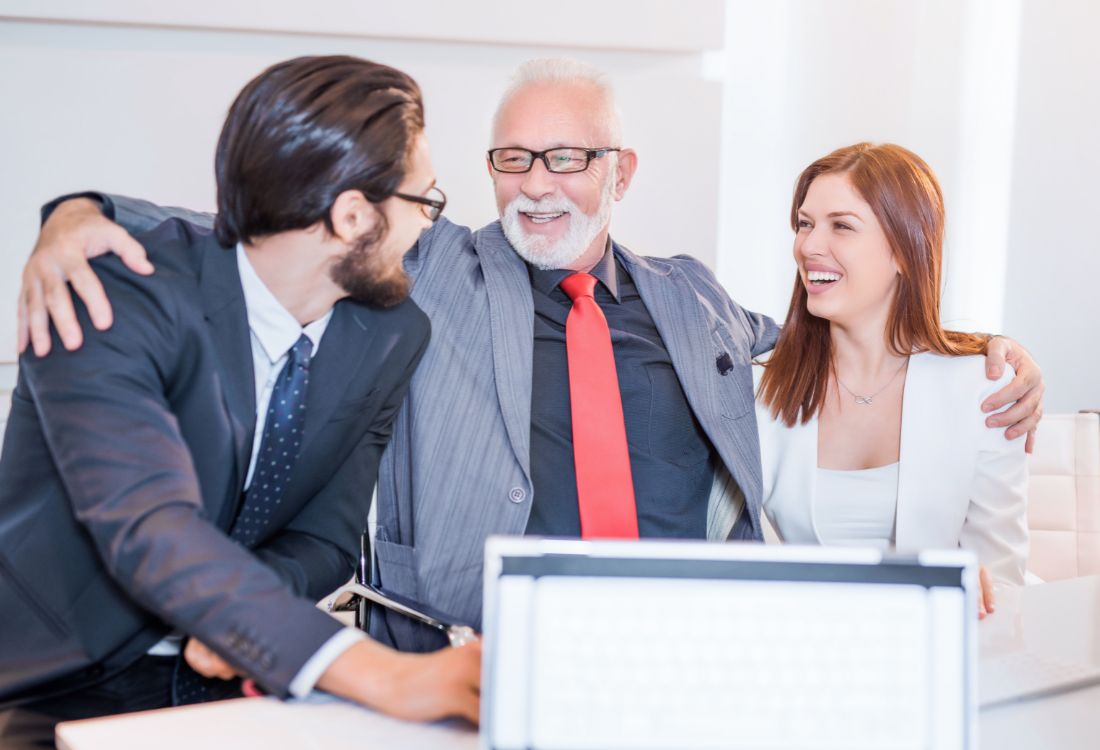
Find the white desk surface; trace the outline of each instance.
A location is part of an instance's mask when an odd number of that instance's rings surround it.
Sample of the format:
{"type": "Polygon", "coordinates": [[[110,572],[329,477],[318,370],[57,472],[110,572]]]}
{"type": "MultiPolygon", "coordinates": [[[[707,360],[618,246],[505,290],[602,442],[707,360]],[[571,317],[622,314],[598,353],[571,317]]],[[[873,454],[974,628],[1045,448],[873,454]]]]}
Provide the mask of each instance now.
{"type": "MultiPolygon", "coordinates": [[[[57,730],[58,746],[64,750],[146,750],[206,750],[216,748],[279,750],[286,748],[359,748],[401,748],[405,750],[474,750],[479,746],[476,731],[462,722],[422,725],[395,720],[335,699],[320,697],[305,701],[282,703],[274,699],[247,699],[60,724],[57,730]]],[[[1100,575],[998,592],[998,611],[978,626],[982,660],[1027,648],[1064,661],[1100,664],[1100,575]]],[[[1100,685],[1059,695],[1004,705],[981,711],[979,718],[980,749],[986,750],[1033,750],[1037,748],[1079,750],[1100,748],[1100,685]]]]}
{"type": "Polygon", "coordinates": [[[218,750],[225,748],[236,750],[307,750],[372,750],[376,748],[388,750],[476,750],[479,744],[476,729],[460,721],[426,725],[396,720],[330,697],[322,696],[303,701],[282,702],[273,698],[245,698],[200,705],[144,712],[115,717],[63,723],[56,728],[57,746],[61,750],[218,750]]]}
{"type": "MultiPolygon", "coordinates": [[[[1091,576],[997,592],[997,611],[979,625],[980,652],[982,660],[1024,651],[1068,663],[1083,664],[1100,664],[1100,576],[1091,576]]],[[[1084,689],[985,709],[979,713],[979,745],[984,750],[1026,750],[1045,748],[1061,750],[1094,750],[1100,746],[1100,685],[1084,689]]]]}

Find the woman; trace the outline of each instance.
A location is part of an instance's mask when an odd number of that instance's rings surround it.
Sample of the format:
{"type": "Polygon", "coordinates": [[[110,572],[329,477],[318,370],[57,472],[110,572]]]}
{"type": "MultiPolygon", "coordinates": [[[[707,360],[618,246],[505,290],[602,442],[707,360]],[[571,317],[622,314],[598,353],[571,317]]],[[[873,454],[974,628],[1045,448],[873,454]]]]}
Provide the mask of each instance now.
{"type": "MultiPolygon", "coordinates": [[[[999,429],[987,428],[978,404],[1012,377],[1008,372],[997,383],[985,379],[983,356],[986,337],[945,330],[939,324],[944,209],[940,185],[924,160],[899,146],[862,143],[835,151],[805,168],[796,185],[791,213],[797,276],[786,324],[759,381],[757,406],[762,448],[765,512],[781,539],[790,543],[895,546],[901,551],[961,547],[972,550],[995,580],[1023,584],[1028,542],[1025,520],[1027,471],[1023,440],[1005,441],[999,429]]],[[[983,570],[983,589],[990,588],[983,570]]]]}

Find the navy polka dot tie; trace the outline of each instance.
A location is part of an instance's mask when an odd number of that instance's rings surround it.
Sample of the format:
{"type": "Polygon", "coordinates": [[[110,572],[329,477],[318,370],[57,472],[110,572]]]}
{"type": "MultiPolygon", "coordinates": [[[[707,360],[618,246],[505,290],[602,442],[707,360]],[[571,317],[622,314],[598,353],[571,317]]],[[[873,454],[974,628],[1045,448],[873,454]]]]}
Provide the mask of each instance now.
{"type": "MultiPolygon", "coordinates": [[[[254,546],[268,526],[275,509],[280,505],[301,447],[308,387],[312,342],[303,334],[289,352],[287,362],[277,379],[272,392],[251,483],[230,533],[231,538],[250,548],[254,546]]],[[[191,669],[180,654],[173,679],[173,701],[176,706],[240,696],[239,680],[206,679],[191,669]]]]}
{"type": "Polygon", "coordinates": [[[231,537],[248,547],[252,547],[267,528],[273,512],[280,504],[300,450],[304,425],[312,344],[309,338],[303,334],[289,352],[288,361],[279,375],[272,392],[251,484],[231,532],[231,537]]]}

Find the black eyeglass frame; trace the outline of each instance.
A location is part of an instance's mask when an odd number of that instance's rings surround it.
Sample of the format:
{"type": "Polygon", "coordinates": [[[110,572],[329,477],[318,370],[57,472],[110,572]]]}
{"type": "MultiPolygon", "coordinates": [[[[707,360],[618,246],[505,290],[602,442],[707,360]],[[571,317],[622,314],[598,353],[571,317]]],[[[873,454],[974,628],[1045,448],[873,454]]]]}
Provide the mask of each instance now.
{"type": "Polygon", "coordinates": [[[611,152],[618,152],[623,149],[616,147],[605,147],[594,149],[579,147],[563,147],[553,148],[538,152],[518,147],[505,147],[492,149],[487,152],[489,163],[495,171],[505,174],[521,174],[529,172],[537,159],[542,161],[548,172],[555,174],[574,174],[586,171],[589,167],[593,159],[601,158],[611,152]],[[563,150],[576,151],[583,151],[587,157],[583,168],[575,170],[556,170],[551,167],[547,154],[563,150]],[[495,162],[493,155],[501,151],[522,151],[530,154],[531,159],[526,169],[518,170],[510,170],[500,169],[495,162]]]}
{"type": "Polygon", "coordinates": [[[434,223],[441,215],[447,203],[447,198],[444,192],[437,185],[429,189],[438,193],[442,197],[439,199],[431,198],[424,196],[420,196],[398,192],[394,192],[393,196],[407,201],[417,203],[428,208],[424,212],[427,217],[434,223]]]}

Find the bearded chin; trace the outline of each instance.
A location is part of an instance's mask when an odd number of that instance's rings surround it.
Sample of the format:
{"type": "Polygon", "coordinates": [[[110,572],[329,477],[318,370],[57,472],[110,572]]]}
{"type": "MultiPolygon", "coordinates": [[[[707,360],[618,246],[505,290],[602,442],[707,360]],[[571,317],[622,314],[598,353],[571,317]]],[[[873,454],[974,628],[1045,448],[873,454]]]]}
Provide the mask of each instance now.
{"type": "Polygon", "coordinates": [[[555,221],[568,221],[569,225],[564,235],[555,241],[541,235],[529,233],[522,227],[520,212],[542,212],[547,208],[522,196],[515,198],[506,207],[501,217],[502,230],[515,251],[527,262],[538,269],[547,270],[567,268],[585,253],[593,241],[608,224],[613,200],[613,182],[609,179],[605,185],[598,210],[595,215],[588,215],[580,211],[575,204],[562,196],[552,202],[552,211],[562,210],[566,212],[566,216],[555,221]]]}
{"type": "Polygon", "coordinates": [[[540,235],[527,233],[520,224],[518,212],[511,207],[502,218],[502,228],[507,239],[519,256],[536,268],[543,270],[549,270],[566,267],[582,255],[586,248],[587,243],[581,244],[572,236],[576,221],[574,214],[570,214],[566,220],[570,222],[570,227],[565,236],[555,241],[540,235]]]}
{"type": "Polygon", "coordinates": [[[410,281],[399,261],[395,264],[385,262],[380,253],[372,251],[368,245],[373,243],[358,244],[332,266],[330,273],[332,280],[337,284],[355,301],[374,306],[390,307],[406,299],[409,293],[410,281]]]}

